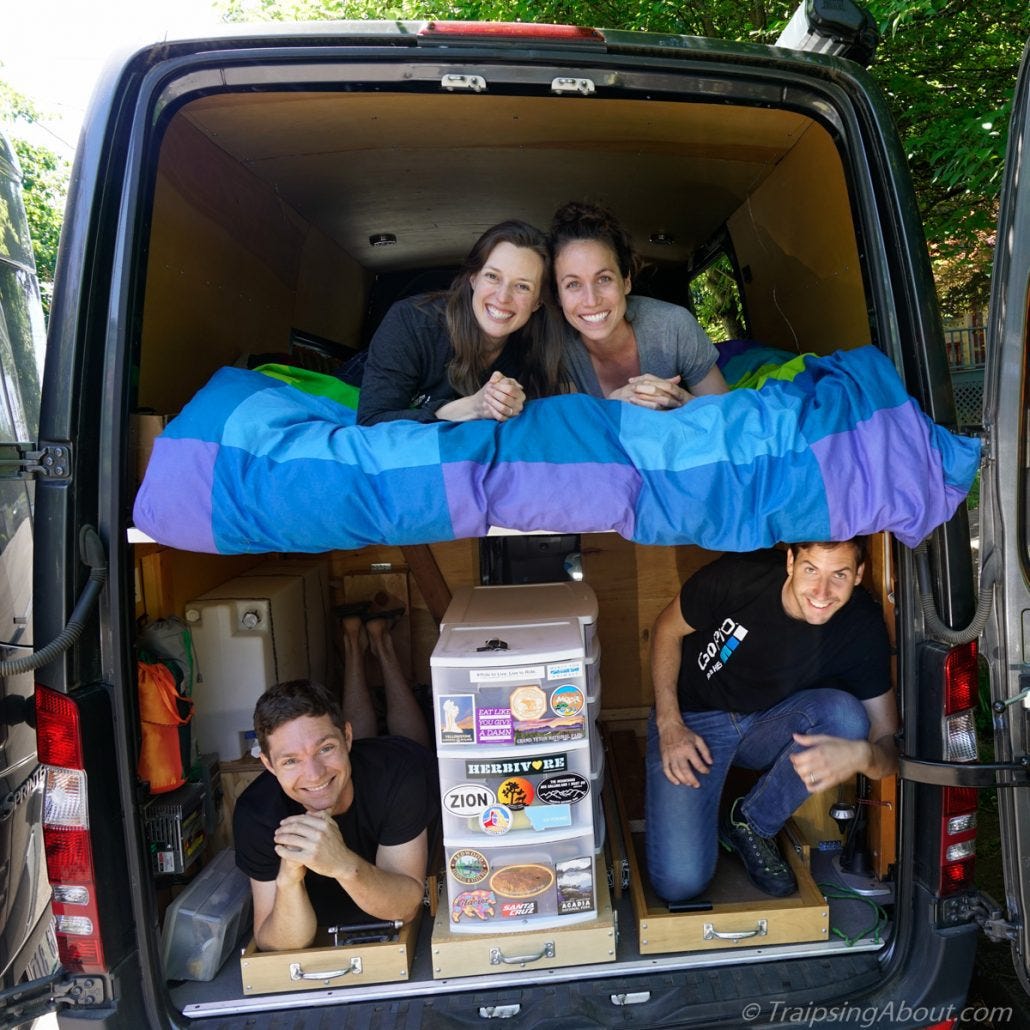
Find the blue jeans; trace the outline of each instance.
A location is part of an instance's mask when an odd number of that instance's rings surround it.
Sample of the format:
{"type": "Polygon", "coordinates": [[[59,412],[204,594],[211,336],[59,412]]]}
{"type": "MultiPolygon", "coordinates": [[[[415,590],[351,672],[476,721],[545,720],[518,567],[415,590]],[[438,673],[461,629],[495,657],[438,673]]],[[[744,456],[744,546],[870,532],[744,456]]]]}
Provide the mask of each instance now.
{"type": "Polygon", "coordinates": [[[762,836],[773,837],[809,794],[806,786],[795,772],[788,756],[804,749],[792,739],[792,733],[821,734],[863,741],[869,734],[869,721],[863,704],[849,692],[828,688],[802,690],[767,710],[748,714],[719,711],[683,712],[684,723],[705,740],[713,762],[707,774],[699,774],[700,788],[672,784],[663,773],[657,729],[653,711],[649,721],[646,760],[646,856],[651,883],[658,896],[668,901],[684,901],[705,891],[714,874],[718,847],[718,818],[721,794],[730,765],[765,771],[745,797],[740,808],[752,828],[762,836]]]}

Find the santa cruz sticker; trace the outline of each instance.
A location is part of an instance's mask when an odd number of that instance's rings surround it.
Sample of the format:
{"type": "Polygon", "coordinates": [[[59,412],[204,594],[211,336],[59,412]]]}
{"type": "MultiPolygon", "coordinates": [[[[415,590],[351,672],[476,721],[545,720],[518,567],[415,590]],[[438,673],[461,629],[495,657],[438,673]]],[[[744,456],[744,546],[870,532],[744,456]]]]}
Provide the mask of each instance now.
{"type": "Polygon", "coordinates": [[[537,911],[537,903],[534,901],[522,901],[518,902],[505,902],[501,904],[500,915],[502,919],[517,918],[521,918],[534,915],[537,911]]]}
{"type": "Polygon", "coordinates": [[[490,872],[489,864],[486,858],[481,852],[471,849],[461,849],[452,854],[449,861],[450,874],[457,882],[468,885],[472,885],[482,882],[490,872]]]}
{"type": "Polygon", "coordinates": [[[444,792],[443,803],[447,812],[460,817],[467,817],[480,815],[489,805],[496,803],[496,796],[490,788],[483,784],[466,784],[458,785],[444,792]]]}
{"type": "Polygon", "coordinates": [[[585,701],[584,693],[580,688],[571,684],[566,684],[556,688],[550,695],[550,706],[552,711],[560,717],[568,717],[577,715],[582,711],[585,701]]]}
{"type": "Polygon", "coordinates": [[[577,803],[589,794],[589,781],[581,775],[573,772],[569,772],[562,775],[551,776],[539,783],[536,790],[536,794],[539,801],[550,805],[577,803]]]}

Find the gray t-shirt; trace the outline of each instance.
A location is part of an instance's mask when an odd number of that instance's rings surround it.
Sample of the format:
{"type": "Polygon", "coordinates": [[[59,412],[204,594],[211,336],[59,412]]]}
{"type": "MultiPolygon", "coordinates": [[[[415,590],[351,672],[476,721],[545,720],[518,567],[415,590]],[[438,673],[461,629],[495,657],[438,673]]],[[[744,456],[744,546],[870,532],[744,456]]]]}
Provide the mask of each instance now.
{"type": "MultiPolygon", "coordinates": [[[[688,389],[702,380],[716,363],[717,349],[693,316],[686,308],[656,299],[631,294],[627,299],[626,317],[633,327],[637,343],[641,372],[664,378],[681,375],[680,385],[688,389]]],[[[568,374],[578,391],[597,397],[604,396],[588,353],[577,332],[566,324],[563,345],[563,355],[568,374]]]]}

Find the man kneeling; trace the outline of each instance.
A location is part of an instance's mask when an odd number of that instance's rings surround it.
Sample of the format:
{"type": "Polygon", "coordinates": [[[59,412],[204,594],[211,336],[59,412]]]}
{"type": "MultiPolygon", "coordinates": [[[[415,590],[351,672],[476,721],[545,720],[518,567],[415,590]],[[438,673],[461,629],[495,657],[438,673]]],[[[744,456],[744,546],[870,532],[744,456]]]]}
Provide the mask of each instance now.
{"type": "Polygon", "coordinates": [[[436,815],[435,761],[425,748],[404,737],[373,737],[355,740],[335,698],[322,685],[301,679],[270,687],[257,702],[253,720],[265,771],[242,793],[233,812],[237,866],[251,878],[255,941],[260,950],[289,950],[310,947],[320,926],[375,920],[412,920],[422,903],[428,850],[428,828],[436,815]]]}
{"type": "Polygon", "coordinates": [[[718,843],[738,855],[755,887],[772,896],[787,896],[797,889],[795,877],[772,839],[808,795],[833,787],[861,773],[875,780],[896,771],[897,706],[890,682],[888,637],[880,608],[859,585],[865,561],[865,539],[859,538],[843,543],[798,543],[783,551],[725,555],[693,575],[655,622],[651,659],[656,708],[649,723],[646,763],[646,854],[652,887],[668,902],[684,901],[705,891],[715,871],[718,843]],[[731,764],[763,773],[745,797],[734,799],[721,823],[718,816],[723,786],[731,764]]]}

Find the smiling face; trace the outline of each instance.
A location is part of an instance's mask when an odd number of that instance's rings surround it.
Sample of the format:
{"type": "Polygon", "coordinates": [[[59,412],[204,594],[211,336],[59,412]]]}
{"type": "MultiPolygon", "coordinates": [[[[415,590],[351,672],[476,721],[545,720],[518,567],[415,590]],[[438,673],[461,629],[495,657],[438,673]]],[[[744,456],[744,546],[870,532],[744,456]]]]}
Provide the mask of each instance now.
{"type": "Polygon", "coordinates": [[[631,278],[621,274],[616,254],[610,247],[598,240],[575,240],[566,244],[556,255],[554,264],[558,298],[567,321],[587,341],[601,343],[621,329],[626,311],[626,298],[631,290],[631,278]]]}
{"type": "Polygon", "coordinates": [[[482,333],[490,339],[500,341],[525,326],[534,312],[540,307],[545,262],[534,250],[503,242],[493,248],[482,268],[469,278],[472,288],[472,306],[475,319],[482,333]]]}
{"type": "Polygon", "coordinates": [[[261,762],[277,779],[285,793],[309,812],[327,812],[336,816],[347,810],[353,799],[353,786],[349,756],[352,737],[349,723],[341,731],[327,714],[316,717],[304,715],[285,723],[267,735],[268,755],[260,754],[261,762]]]}
{"type": "Polygon", "coordinates": [[[847,603],[862,577],[863,566],[856,564],[856,550],[850,542],[826,547],[808,547],[799,550],[796,556],[788,550],[787,559],[787,579],[782,592],[783,606],[788,615],[812,625],[823,625],[847,603]]]}

